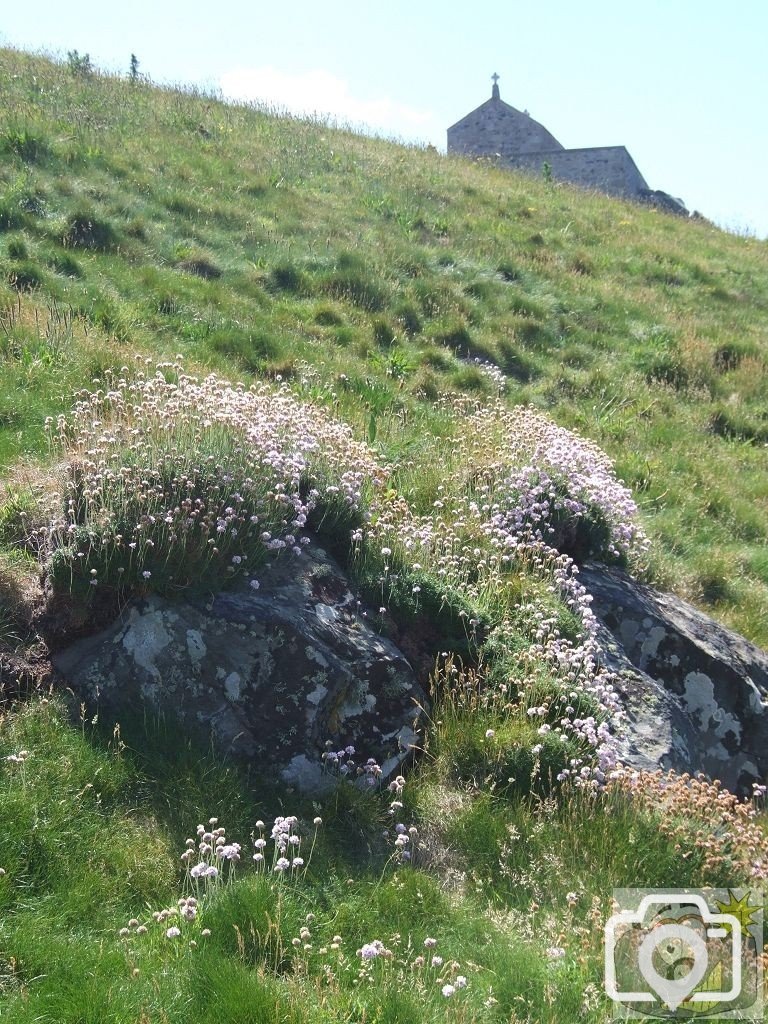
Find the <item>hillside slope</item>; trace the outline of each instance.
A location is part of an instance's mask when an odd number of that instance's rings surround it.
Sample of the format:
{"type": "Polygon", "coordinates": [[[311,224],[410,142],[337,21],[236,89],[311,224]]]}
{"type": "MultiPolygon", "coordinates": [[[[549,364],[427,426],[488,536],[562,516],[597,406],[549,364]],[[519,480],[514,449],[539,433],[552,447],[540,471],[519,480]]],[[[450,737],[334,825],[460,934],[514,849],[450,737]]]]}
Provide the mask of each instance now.
{"type": "Polygon", "coordinates": [[[704,222],[686,222],[643,208],[454,159],[185,93],[105,77],[76,75],[41,58],[4,50],[0,56],[0,273],[3,313],[0,459],[7,465],[21,453],[42,449],[42,417],[67,407],[72,389],[110,363],[129,361],[136,349],[241,376],[283,375],[367,429],[372,414],[386,449],[389,420],[430,421],[430,407],[441,389],[486,394],[493,387],[471,360],[492,360],[507,374],[510,403],[532,403],[602,445],[641,504],[653,542],[652,572],[657,581],[706,607],[756,641],[768,644],[768,446],[767,377],[768,245],[727,234],[704,222]]]}

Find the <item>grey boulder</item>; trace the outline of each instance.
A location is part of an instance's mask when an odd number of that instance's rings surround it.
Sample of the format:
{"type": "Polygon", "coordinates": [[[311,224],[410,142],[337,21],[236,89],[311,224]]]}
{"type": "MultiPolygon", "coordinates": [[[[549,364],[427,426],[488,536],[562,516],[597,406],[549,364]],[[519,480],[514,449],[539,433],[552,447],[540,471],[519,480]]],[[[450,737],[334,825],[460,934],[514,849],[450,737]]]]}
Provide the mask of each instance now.
{"type": "Polygon", "coordinates": [[[592,607],[600,623],[604,662],[617,673],[628,722],[622,754],[625,763],[646,769],[667,768],[690,772],[702,771],[735,792],[748,796],[753,782],[763,782],[768,772],[768,654],[680,599],[637,582],[619,570],[591,564],[580,569],[579,578],[593,598],[592,607]]]}
{"type": "Polygon", "coordinates": [[[385,778],[395,773],[416,744],[427,701],[408,661],[394,645],[376,632],[336,563],[320,548],[311,544],[302,556],[282,556],[259,574],[259,590],[244,583],[208,598],[170,601],[154,595],[130,603],[116,621],[101,633],[79,640],[54,656],[54,667],[82,701],[117,720],[122,713],[142,707],[173,718],[186,733],[213,738],[217,748],[275,771],[284,781],[308,792],[319,791],[331,782],[323,772],[321,757],[327,740],[340,749],[352,743],[362,760],[373,756],[383,768],[385,778]]]}

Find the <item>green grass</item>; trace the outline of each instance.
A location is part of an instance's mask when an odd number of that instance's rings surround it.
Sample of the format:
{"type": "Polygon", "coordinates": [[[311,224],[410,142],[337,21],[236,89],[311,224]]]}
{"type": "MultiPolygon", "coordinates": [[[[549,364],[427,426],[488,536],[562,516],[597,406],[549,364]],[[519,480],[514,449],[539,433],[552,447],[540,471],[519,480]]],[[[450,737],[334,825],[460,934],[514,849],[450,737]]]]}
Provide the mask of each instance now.
{"type": "MultiPolygon", "coordinates": [[[[623,202],[300,120],[97,73],[77,74],[42,57],[2,50],[0,65],[0,658],[29,643],[28,595],[37,584],[34,532],[53,472],[43,422],[70,409],[75,394],[114,369],[183,356],[187,369],[245,382],[281,378],[300,397],[347,421],[392,467],[391,490],[425,515],[443,493],[462,426],[444,392],[486,402],[496,390],[474,359],[492,361],[507,374],[506,404],[530,403],[603,447],[635,494],[650,538],[648,576],[764,645],[768,644],[767,244],[623,202]]],[[[746,869],[736,852],[712,862],[696,837],[724,847],[711,793],[669,825],[662,812],[618,793],[599,799],[550,787],[563,755],[548,738],[534,761],[535,729],[516,705],[515,632],[505,635],[511,660],[488,661],[494,684],[509,683],[509,708],[436,680],[428,747],[406,785],[402,818],[420,829],[412,865],[394,863],[386,799],[343,787],[317,807],[277,788],[255,764],[248,773],[179,739],[171,722],[125,721],[118,734],[48,694],[3,709],[0,731],[0,1018],[17,1022],[175,1022],[210,1013],[220,1024],[281,1021],[603,1021],[601,929],[614,885],[737,884],[746,869]],[[180,853],[187,834],[214,814],[246,853],[237,882],[221,889],[184,941],[169,941],[150,915],[183,895],[180,853]],[[293,813],[325,821],[310,869],[301,883],[275,886],[250,871],[249,837],[257,818],[293,813]],[[428,935],[438,939],[437,953],[460,963],[469,985],[445,1000],[435,980],[410,967],[428,935]],[[377,937],[393,951],[361,979],[357,948],[377,937]],[[152,925],[147,936],[118,934],[133,916],[152,925]],[[292,943],[311,913],[312,950],[292,943]],[[23,763],[4,759],[28,749],[23,763]]],[[[355,568],[372,604],[388,603],[392,629],[430,620],[436,652],[446,647],[476,668],[464,618],[485,622],[525,604],[531,580],[510,578],[507,592],[447,600],[431,576],[398,578],[383,591],[375,558],[355,568]]],[[[329,516],[319,526],[342,557],[349,522],[329,516]]],[[[544,671],[529,684],[549,706],[554,686],[544,671]]],[[[527,628],[522,612],[514,621],[523,646],[527,628]]],[[[574,625],[554,607],[566,635],[574,625]]]]}
{"type": "Polygon", "coordinates": [[[600,921],[614,885],[698,885],[723,882],[696,854],[683,863],[654,816],[617,797],[604,802],[577,792],[561,803],[470,789],[425,766],[408,785],[406,816],[419,815],[422,845],[413,866],[397,866],[381,836],[387,800],[344,787],[320,804],[291,800],[252,771],[249,776],[182,740],[172,728],[138,719],[117,734],[100,728],[74,709],[70,718],[59,700],[36,697],[5,719],[0,740],[0,821],[0,908],[0,1005],[12,1021],[182,1020],[214,1008],[221,1023],[244,1021],[443,1020],[449,1006],[435,979],[463,974],[469,984],[449,999],[457,1020],[564,1020],[584,1003],[583,1020],[602,1021],[600,921]],[[197,921],[183,923],[180,938],[165,938],[168,922],[155,924],[150,912],[175,905],[184,888],[178,857],[186,836],[213,812],[245,849],[237,879],[204,901],[197,921]],[[308,872],[302,879],[280,883],[249,868],[249,834],[256,820],[295,810],[304,822],[320,811],[325,821],[308,872]],[[374,962],[369,978],[360,978],[359,948],[377,937],[392,951],[392,959],[374,962]],[[413,968],[413,959],[424,952],[460,963],[460,968],[413,968]],[[22,764],[4,760],[24,749],[30,753],[22,764]],[[554,963],[545,951],[556,945],[566,950],[554,963]],[[127,926],[132,918],[148,927],[146,936],[127,926]],[[431,953],[422,946],[427,936],[438,941],[431,953]],[[304,926],[312,935],[294,944],[304,926]]]}

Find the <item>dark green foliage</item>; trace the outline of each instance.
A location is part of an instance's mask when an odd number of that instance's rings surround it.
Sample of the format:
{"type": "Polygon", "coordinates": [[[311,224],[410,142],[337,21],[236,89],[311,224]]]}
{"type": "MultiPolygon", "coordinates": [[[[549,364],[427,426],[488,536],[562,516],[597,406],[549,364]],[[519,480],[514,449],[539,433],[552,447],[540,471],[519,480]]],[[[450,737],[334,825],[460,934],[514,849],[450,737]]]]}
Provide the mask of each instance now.
{"type": "Polygon", "coordinates": [[[466,325],[458,323],[437,331],[434,335],[434,340],[450,349],[460,358],[467,358],[474,353],[472,336],[466,325]]]}
{"type": "Polygon", "coordinates": [[[8,196],[6,196],[0,199],[0,231],[14,230],[25,226],[25,219],[24,214],[18,202],[8,196]]]}
{"type": "Polygon", "coordinates": [[[527,723],[510,723],[498,729],[490,741],[485,735],[485,722],[480,721],[474,724],[463,719],[451,737],[451,760],[458,780],[461,784],[509,797],[527,796],[531,793],[546,795],[557,785],[557,775],[569,766],[570,760],[580,752],[574,742],[562,742],[558,735],[539,736],[536,727],[527,723]],[[536,746],[541,747],[536,755],[531,749],[536,746]]]}
{"type": "Polygon", "coordinates": [[[322,326],[341,326],[344,322],[343,316],[337,310],[330,306],[321,306],[315,313],[315,322],[322,326]]]}
{"type": "Polygon", "coordinates": [[[734,339],[730,344],[716,348],[713,354],[713,365],[720,372],[727,372],[737,368],[745,358],[755,358],[760,356],[760,350],[754,342],[734,339]]]}
{"type": "MultiPolygon", "coordinates": [[[[564,509],[553,509],[548,525],[554,532],[548,535],[548,541],[560,551],[571,556],[578,564],[593,558],[608,563],[615,561],[608,551],[610,536],[610,527],[600,509],[592,506],[584,516],[575,517],[564,509]]],[[[563,498],[567,498],[567,493],[556,484],[555,489],[563,498]]]]}
{"type": "Polygon", "coordinates": [[[167,292],[158,297],[156,307],[158,312],[167,316],[173,316],[179,311],[179,303],[176,297],[171,292],[167,292]]]}
{"type": "Polygon", "coordinates": [[[454,372],[451,379],[453,386],[460,390],[480,395],[489,393],[491,389],[491,384],[487,376],[483,373],[481,369],[472,365],[458,367],[454,372]]]}
{"type": "Polygon", "coordinates": [[[381,565],[366,563],[362,566],[352,561],[350,569],[365,601],[374,608],[386,603],[387,614],[400,630],[409,634],[421,635],[420,640],[433,662],[440,651],[449,650],[471,663],[476,654],[478,638],[485,634],[486,627],[482,614],[460,594],[447,591],[437,578],[425,573],[415,572],[398,572],[397,568],[382,582],[381,565]],[[471,618],[479,623],[474,631],[470,631],[467,623],[471,618]],[[414,583],[420,587],[420,592],[414,593],[414,583]]]}
{"type": "Polygon", "coordinates": [[[559,346],[559,340],[551,329],[545,325],[533,319],[523,318],[516,322],[514,330],[515,336],[523,345],[536,351],[549,351],[559,346]]]}
{"type": "Polygon", "coordinates": [[[535,374],[535,366],[519,347],[508,339],[502,338],[497,343],[497,348],[500,368],[510,377],[521,382],[528,382],[535,374]]]}
{"type": "Polygon", "coordinates": [[[84,274],[83,269],[79,261],[69,252],[55,253],[50,259],[49,264],[58,273],[67,277],[74,278],[81,278],[84,274]]]}
{"type": "Polygon", "coordinates": [[[238,366],[250,372],[258,373],[265,365],[267,361],[279,358],[283,351],[281,340],[265,330],[249,331],[233,326],[216,328],[206,336],[206,347],[217,354],[235,362],[238,366]]]}
{"type": "Polygon", "coordinates": [[[571,262],[571,269],[577,274],[590,276],[596,273],[595,263],[592,257],[587,252],[578,252],[573,258],[571,262]]]}
{"type": "Polygon", "coordinates": [[[188,273],[206,280],[215,280],[221,277],[222,271],[218,266],[205,256],[192,256],[178,262],[177,268],[188,273]]]}
{"type": "Polygon", "coordinates": [[[394,314],[396,318],[408,335],[415,335],[421,332],[422,328],[422,323],[418,311],[414,305],[410,303],[402,303],[396,307],[394,314]]]}
{"type": "Polygon", "coordinates": [[[321,283],[325,291],[336,298],[348,301],[358,308],[373,312],[381,310],[386,306],[386,294],[368,271],[352,269],[342,269],[326,276],[321,283]]]}
{"type": "Polygon", "coordinates": [[[689,371],[672,351],[649,359],[641,359],[646,367],[645,374],[649,383],[657,381],[679,390],[685,388],[689,382],[689,371]]]}
{"type": "Polygon", "coordinates": [[[521,272],[518,266],[509,262],[504,262],[498,266],[497,271],[504,281],[511,282],[518,281],[521,277],[521,272]]]}
{"type": "Polygon", "coordinates": [[[358,308],[372,312],[380,311],[386,306],[387,295],[380,283],[380,277],[374,268],[354,253],[342,252],[337,258],[335,270],[328,272],[322,276],[319,283],[324,291],[338,299],[350,302],[358,308]]]}
{"type": "Polygon", "coordinates": [[[430,402],[436,402],[439,396],[441,382],[436,374],[429,369],[425,368],[420,371],[414,380],[412,387],[415,394],[424,400],[430,402]]]}

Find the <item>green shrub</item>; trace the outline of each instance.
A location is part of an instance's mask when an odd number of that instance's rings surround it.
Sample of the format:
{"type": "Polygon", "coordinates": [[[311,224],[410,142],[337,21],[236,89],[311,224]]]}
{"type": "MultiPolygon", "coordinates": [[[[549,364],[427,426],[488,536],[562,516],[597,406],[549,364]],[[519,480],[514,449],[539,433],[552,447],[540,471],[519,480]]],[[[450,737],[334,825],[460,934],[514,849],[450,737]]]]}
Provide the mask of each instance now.
{"type": "Polygon", "coordinates": [[[67,52],[67,63],[70,73],[73,77],[88,78],[93,75],[94,69],[88,52],[81,55],[76,49],[67,52]]]}

